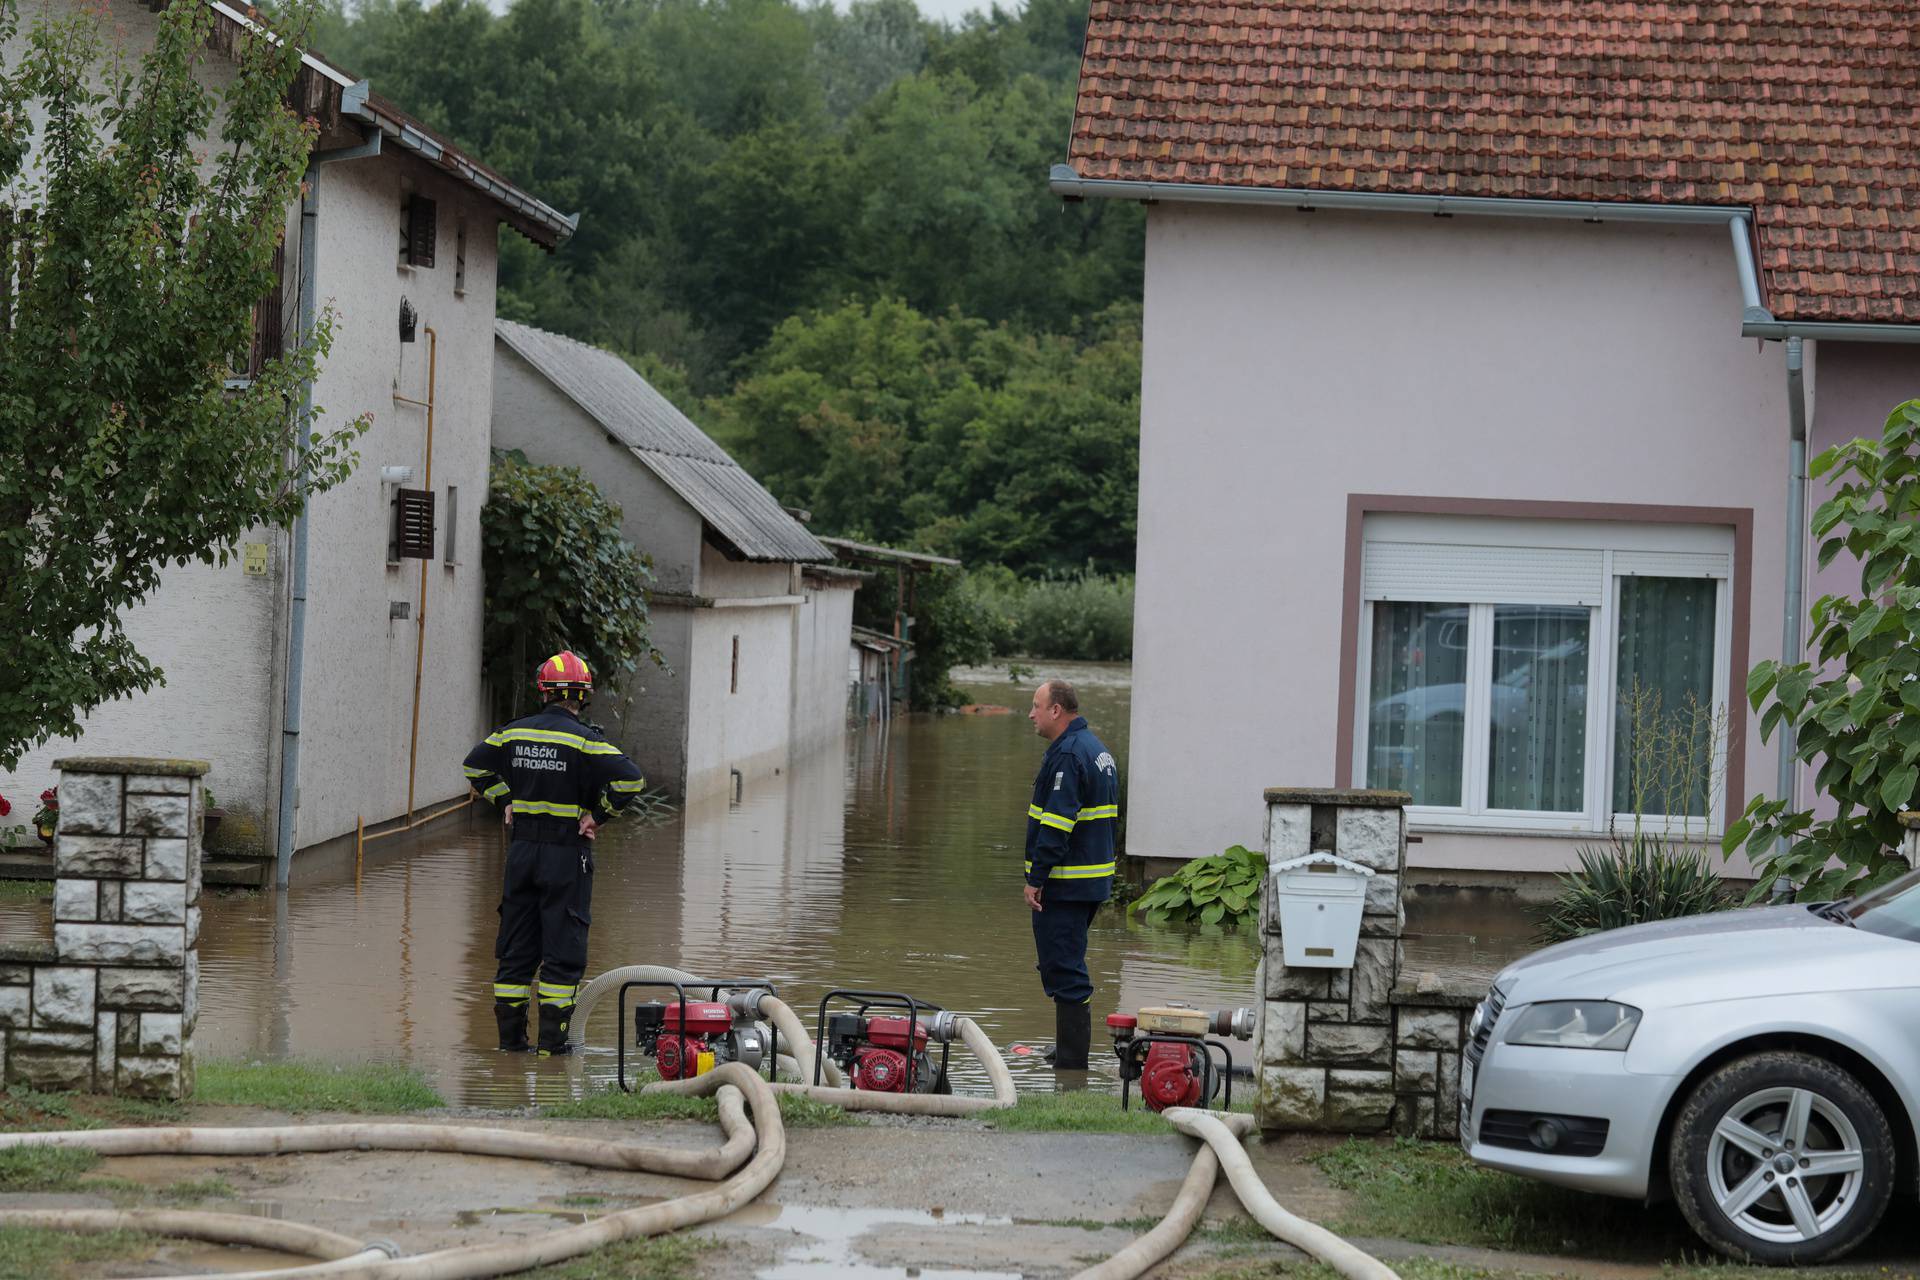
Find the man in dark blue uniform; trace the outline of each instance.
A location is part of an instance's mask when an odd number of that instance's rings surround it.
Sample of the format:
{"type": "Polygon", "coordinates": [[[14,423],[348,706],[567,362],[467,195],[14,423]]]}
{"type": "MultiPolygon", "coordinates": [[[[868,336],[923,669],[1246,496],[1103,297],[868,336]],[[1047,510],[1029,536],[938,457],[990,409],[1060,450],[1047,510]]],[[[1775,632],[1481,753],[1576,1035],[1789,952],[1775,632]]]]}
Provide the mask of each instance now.
{"type": "Polygon", "coordinates": [[[1055,1069],[1084,1071],[1088,1066],[1093,988],[1086,963],[1087,935],[1095,911],[1110,895],[1115,863],[1115,832],[1119,816],[1117,767],[1114,759],[1078,713],[1077,695],[1070,684],[1053,678],[1038,686],[1028,715],[1038,734],[1049,742],[1034,787],[1028,811],[1024,894],[1031,916],[1043,989],[1056,1007],[1055,1069]]]}
{"type": "Polygon", "coordinates": [[[568,1026],[586,962],[593,868],[591,845],[599,826],[612,819],[645,789],[640,771],[596,729],[579,718],[593,687],[590,667],[568,650],[544,662],[535,680],[544,704],[541,712],[515,721],[484,739],[465,759],[464,772],[471,786],[492,804],[503,805],[512,836],[505,872],[492,992],[501,1050],[528,1051],[527,1018],[536,968],[540,976],[538,1050],[543,1056],[568,1053],[568,1026]]]}

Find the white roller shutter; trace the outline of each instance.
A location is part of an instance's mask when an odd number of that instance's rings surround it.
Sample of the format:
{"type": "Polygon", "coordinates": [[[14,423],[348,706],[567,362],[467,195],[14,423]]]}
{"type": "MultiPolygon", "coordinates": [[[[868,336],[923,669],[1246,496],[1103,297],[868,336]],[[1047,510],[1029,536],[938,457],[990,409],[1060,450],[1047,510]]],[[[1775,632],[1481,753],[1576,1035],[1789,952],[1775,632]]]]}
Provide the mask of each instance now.
{"type": "Polygon", "coordinates": [[[1464,545],[1378,541],[1365,544],[1361,586],[1366,600],[1533,604],[1599,607],[1606,597],[1605,553],[1599,550],[1544,547],[1464,545]]]}

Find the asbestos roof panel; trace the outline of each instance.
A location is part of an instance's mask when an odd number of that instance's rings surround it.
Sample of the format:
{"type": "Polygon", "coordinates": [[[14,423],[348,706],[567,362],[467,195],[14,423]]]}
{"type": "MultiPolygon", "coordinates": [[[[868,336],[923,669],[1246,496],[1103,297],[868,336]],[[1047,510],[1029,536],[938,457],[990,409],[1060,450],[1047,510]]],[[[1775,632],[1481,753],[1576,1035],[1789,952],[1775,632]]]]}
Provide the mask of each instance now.
{"type": "Polygon", "coordinates": [[[1797,5],[1641,0],[1092,0],[1068,157],[1082,178],[1239,187],[1562,200],[1753,206],[1765,304],[1779,319],[1920,324],[1920,27],[1912,0],[1811,0],[1797,5]]]}
{"type": "Polygon", "coordinates": [[[625,361],[614,354],[562,336],[503,320],[495,322],[497,337],[543,375],[692,507],[721,537],[747,559],[760,561],[829,562],[835,557],[720,447],[625,361]]]}

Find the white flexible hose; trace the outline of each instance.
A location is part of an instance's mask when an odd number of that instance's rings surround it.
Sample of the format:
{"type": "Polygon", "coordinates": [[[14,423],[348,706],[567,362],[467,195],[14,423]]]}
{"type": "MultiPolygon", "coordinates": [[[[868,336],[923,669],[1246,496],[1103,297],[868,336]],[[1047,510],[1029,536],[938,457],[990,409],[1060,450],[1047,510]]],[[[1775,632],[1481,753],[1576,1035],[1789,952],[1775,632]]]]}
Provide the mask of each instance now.
{"type": "Polygon", "coordinates": [[[393,1256],[389,1249],[367,1245],[353,1238],[312,1226],[246,1215],[186,1210],[132,1210],[42,1209],[7,1211],[0,1219],[0,1225],[33,1227],[57,1231],[86,1233],[128,1231],[256,1248],[335,1261],[344,1260],[377,1261],[393,1256]]]}
{"type": "Polygon", "coordinates": [[[522,1130],[412,1124],[346,1124],[227,1129],[170,1127],[166,1128],[78,1131],[37,1134],[0,1134],[0,1149],[32,1145],[90,1149],[104,1156],[154,1155],[247,1156],[362,1150],[451,1153],[570,1163],[596,1168],[646,1172],[710,1180],[720,1179],[745,1160],[753,1145],[753,1132],[743,1122],[721,1147],[704,1151],[545,1135],[522,1130]]]}
{"type": "MultiPolygon", "coordinates": [[[[796,1013],[778,997],[769,994],[760,1000],[759,1012],[768,1018],[784,1043],[791,1047],[801,1083],[811,1085],[814,1079],[814,1062],[818,1049],[796,1013]]],[[[823,1078],[834,1087],[844,1086],[845,1081],[839,1066],[829,1058],[820,1062],[823,1078]]]]}
{"type": "Polygon", "coordinates": [[[1210,1198],[1219,1168],[1218,1160],[1211,1147],[1203,1142],[1199,1147],[1188,1173],[1168,1212],[1156,1226],[1108,1259],[1077,1274],[1072,1280],[1134,1280],[1178,1249],[1198,1223],[1210,1198]]]}
{"type": "MultiPolygon", "coordinates": [[[[564,1261],[628,1238],[660,1234],[723,1217],[751,1202],[774,1180],[785,1160],[786,1143],[777,1105],[764,1081],[743,1065],[730,1062],[696,1079],[702,1094],[719,1092],[721,1119],[731,1141],[734,1126],[746,1126],[746,1107],[751,1107],[756,1150],[751,1159],[718,1186],[702,1192],[615,1213],[578,1225],[550,1231],[533,1238],[459,1247],[394,1260],[369,1247],[356,1256],[304,1266],[224,1275],[221,1280],[307,1280],[311,1278],[352,1276],[362,1280],[480,1280],[564,1261]]],[[[208,1224],[195,1238],[216,1239],[217,1224],[208,1224]]],[[[183,1218],[217,1219],[232,1215],[186,1213],[183,1218]]],[[[17,1219],[14,1213],[0,1212],[0,1226],[17,1219]]]]}
{"type": "Polygon", "coordinates": [[[1161,1113],[1177,1130],[1205,1141],[1217,1157],[1242,1205],[1271,1235],[1327,1264],[1348,1280],[1398,1280],[1397,1274],[1383,1263],[1329,1231],[1282,1208],[1266,1189],[1237,1138],[1253,1124],[1251,1116],[1231,1115],[1231,1126],[1218,1114],[1187,1108],[1171,1108],[1161,1113]]]}

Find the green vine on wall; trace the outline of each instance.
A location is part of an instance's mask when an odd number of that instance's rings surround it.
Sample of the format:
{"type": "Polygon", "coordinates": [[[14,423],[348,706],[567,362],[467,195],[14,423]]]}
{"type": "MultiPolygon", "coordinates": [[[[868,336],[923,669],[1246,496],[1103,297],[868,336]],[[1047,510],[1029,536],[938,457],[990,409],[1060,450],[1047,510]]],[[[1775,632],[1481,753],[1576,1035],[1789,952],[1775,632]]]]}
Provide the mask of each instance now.
{"type": "Polygon", "coordinates": [[[646,587],[652,579],[651,561],[620,535],[622,513],[578,469],[532,464],[518,451],[496,452],[488,497],[481,514],[485,592],[482,671],[493,690],[499,716],[516,717],[531,710],[532,676],[538,664],[560,649],[571,649],[591,664],[599,690],[620,686],[645,658],[664,666],[663,658],[651,644],[646,587]]]}

